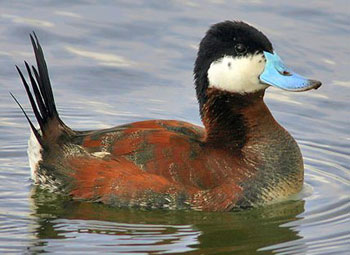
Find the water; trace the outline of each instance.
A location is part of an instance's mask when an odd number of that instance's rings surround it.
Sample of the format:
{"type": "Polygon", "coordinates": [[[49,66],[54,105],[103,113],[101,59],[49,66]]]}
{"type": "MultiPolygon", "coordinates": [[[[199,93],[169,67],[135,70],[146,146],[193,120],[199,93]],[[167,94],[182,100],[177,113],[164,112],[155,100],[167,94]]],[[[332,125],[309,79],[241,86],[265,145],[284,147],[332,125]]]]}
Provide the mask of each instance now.
{"type": "Polygon", "coordinates": [[[349,39],[349,4],[347,0],[315,1],[220,1],[102,1],[0,1],[0,202],[0,253],[102,253],[118,253],[158,254],[169,253],[213,254],[349,254],[350,246],[350,120],[350,79],[348,71],[349,39]],[[7,92],[13,92],[29,111],[29,105],[13,65],[21,65],[23,59],[34,62],[28,36],[33,29],[39,35],[46,54],[59,112],[66,123],[76,129],[90,129],[108,127],[128,122],[155,118],[178,119],[200,124],[192,79],[192,69],[198,43],[209,25],[227,19],[241,19],[254,24],[266,33],[285,62],[299,73],[323,81],[324,85],[320,90],[303,93],[290,93],[270,88],[265,99],[276,119],[292,133],[301,147],[305,162],[305,188],[299,199],[256,209],[229,213],[146,211],[112,208],[98,204],[72,202],[35,188],[31,184],[26,152],[29,128],[22,114],[7,92]]]}

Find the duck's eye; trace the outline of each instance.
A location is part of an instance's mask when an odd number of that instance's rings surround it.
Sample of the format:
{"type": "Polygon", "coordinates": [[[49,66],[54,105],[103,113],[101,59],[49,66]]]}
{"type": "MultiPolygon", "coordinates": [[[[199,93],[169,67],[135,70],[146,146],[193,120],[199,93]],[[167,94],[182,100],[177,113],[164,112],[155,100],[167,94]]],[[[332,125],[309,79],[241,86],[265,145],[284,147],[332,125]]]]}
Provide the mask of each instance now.
{"type": "Polygon", "coordinates": [[[237,54],[242,54],[246,53],[247,49],[245,45],[240,43],[235,45],[235,50],[237,54]]]}

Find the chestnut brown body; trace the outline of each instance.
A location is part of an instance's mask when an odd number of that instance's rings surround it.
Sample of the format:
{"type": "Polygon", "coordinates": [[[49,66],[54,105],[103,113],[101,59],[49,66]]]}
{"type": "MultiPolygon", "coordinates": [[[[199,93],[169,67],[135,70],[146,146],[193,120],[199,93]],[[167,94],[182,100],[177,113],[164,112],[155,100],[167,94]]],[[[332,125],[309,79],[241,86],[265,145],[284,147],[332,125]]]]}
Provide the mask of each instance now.
{"type": "Polygon", "coordinates": [[[101,202],[118,206],[126,206],[179,209],[191,208],[199,210],[224,211],[239,207],[253,206],[270,202],[276,199],[283,198],[300,190],[303,179],[303,167],[300,152],[292,137],[275,121],[263,101],[263,93],[259,92],[248,96],[234,95],[213,89],[208,93],[209,98],[204,107],[203,116],[204,128],[184,122],[171,120],[155,120],[138,122],[109,129],[95,131],[61,133],[61,149],[45,151],[37,174],[45,176],[43,185],[53,183],[50,176],[63,185],[52,185],[57,189],[62,191],[77,199],[101,202]],[[217,100],[226,102],[218,108],[217,100]],[[224,114],[229,114],[229,118],[224,114]]]}

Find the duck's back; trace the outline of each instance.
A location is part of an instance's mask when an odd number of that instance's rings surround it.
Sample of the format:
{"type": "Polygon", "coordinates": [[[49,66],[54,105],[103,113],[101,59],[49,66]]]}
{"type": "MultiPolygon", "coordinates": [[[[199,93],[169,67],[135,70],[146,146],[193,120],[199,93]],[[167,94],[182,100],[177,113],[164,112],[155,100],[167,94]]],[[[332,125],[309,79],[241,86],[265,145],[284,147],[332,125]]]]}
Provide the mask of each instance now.
{"type": "Polygon", "coordinates": [[[131,206],[183,208],[191,208],[205,210],[222,210],[234,206],[234,201],[238,199],[241,190],[238,184],[246,174],[239,165],[239,159],[230,152],[209,146],[203,142],[205,138],[204,128],[184,122],[168,120],[152,120],[133,123],[104,130],[78,132],[68,139],[63,136],[61,150],[52,150],[44,151],[42,160],[36,173],[41,185],[45,185],[52,189],[60,189],[77,199],[83,199],[93,201],[98,201],[119,206],[131,206]]]}

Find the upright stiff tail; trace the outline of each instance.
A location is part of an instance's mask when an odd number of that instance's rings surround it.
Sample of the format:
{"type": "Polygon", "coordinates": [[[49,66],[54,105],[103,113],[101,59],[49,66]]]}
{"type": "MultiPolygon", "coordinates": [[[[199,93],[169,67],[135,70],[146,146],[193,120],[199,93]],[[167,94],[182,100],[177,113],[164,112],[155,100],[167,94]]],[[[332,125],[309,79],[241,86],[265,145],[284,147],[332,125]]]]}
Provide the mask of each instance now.
{"type": "MultiPolygon", "coordinates": [[[[34,113],[41,130],[41,133],[37,130],[20,104],[12,94],[11,95],[19,106],[27,119],[32,130],[39,143],[43,146],[44,142],[44,137],[50,136],[48,127],[50,123],[55,122],[55,125],[67,128],[60,119],[56,108],[49,76],[47,67],[42,48],[34,31],[30,36],[34,51],[37,64],[37,68],[33,66],[30,67],[25,60],[25,66],[28,73],[32,89],[31,91],[27,82],[18,66],[16,66],[18,72],[20,76],[26,91],[34,113]]],[[[50,132],[52,132],[51,128],[50,132]]]]}

